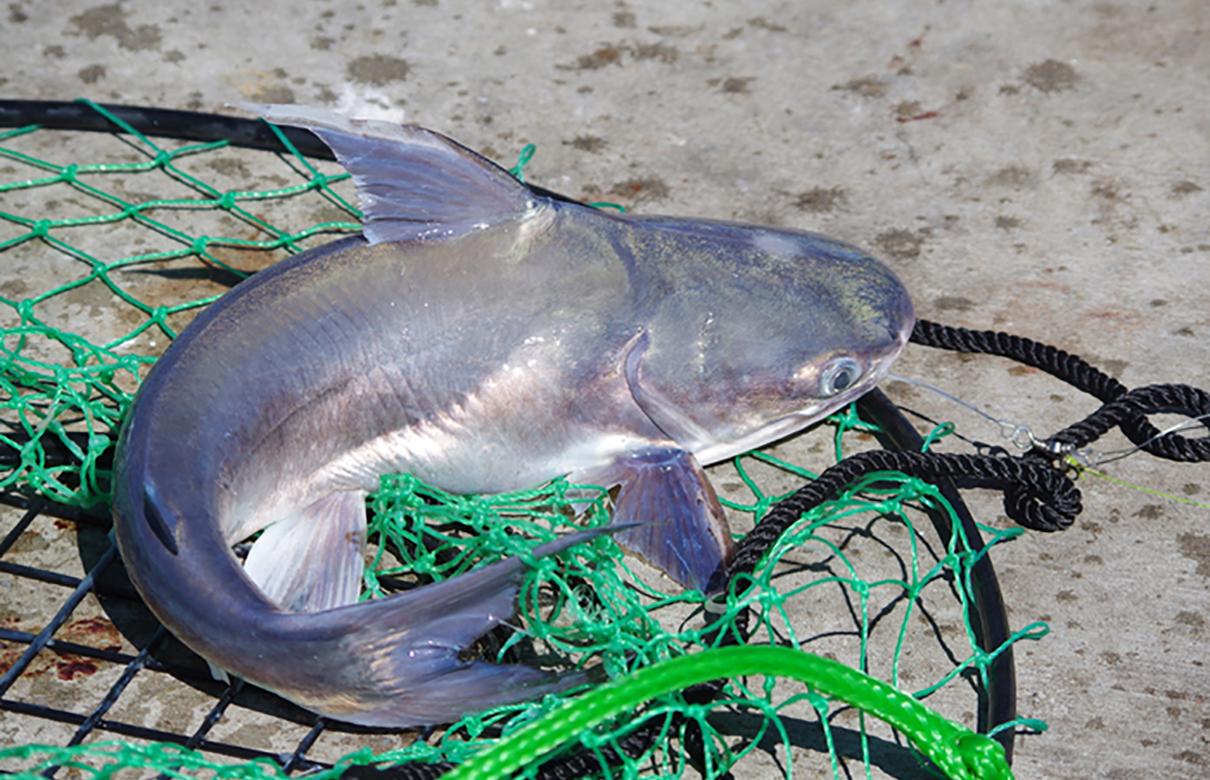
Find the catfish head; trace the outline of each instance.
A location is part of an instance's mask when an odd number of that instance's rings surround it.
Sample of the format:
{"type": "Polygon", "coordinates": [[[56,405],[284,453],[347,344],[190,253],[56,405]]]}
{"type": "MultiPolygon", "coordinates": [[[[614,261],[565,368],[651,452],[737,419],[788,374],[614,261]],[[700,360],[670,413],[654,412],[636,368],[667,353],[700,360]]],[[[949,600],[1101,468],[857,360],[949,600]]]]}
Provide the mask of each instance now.
{"type": "MultiPolygon", "coordinates": [[[[797,432],[865,393],[884,376],[907,342],[914,323],[912,302],[900,281],[880,262],[852,246],[814,233],[746,227],[741,231],[723,223],[694,223],[692,229],[710,239],[708,262],[693,262],[696,271],[681,274],[674,287],[649,302],[656,310],[630,344],[625,373],[635,402],[666,435],[708,465],[797,432]]],[[[682,234],[691,228],[669,219],[663,227],[682,234]]]]}

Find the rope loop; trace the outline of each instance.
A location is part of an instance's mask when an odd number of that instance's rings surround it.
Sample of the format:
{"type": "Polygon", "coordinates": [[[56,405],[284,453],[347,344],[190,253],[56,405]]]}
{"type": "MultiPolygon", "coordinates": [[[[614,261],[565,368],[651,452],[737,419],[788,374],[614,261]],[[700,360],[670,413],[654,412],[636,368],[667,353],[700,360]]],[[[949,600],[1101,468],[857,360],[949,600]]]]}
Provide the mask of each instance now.
{"type": "Polygon", "coordinates": [[[1164,413],[1181,415],[1194,419],[1205,420],[1210,418],[1210,394],[1201,389],[1182,384],[1157,384],[1134,389],[1105,404],[1090,416],[1053,436],[1050,440],[1063,447],[1078,448],[1083,447],[1116,426],[1138,447],[1157,457],[1178,462],[1210,462],[1210,436],[1188,438],[1173,432],[1163,433],[1147,420],[1147,415],[1164,413]]]}
{"type": "Polygon", "coordinates": [[[896,471],[927,481],[948,477],[974,482],[976,486],[1004,489],[1006,510],[1011,518],[1022,525],[1036,530],[1053,531],[1069,527],[1082,509],[1081,493],[1071,479],[1051,464],[1030,453],[1021,457],[1001,457],[978,454],[901,452],[874,450],[854,454],[823,472],[817,479],[771,507],[769,511],[739,544],[728,572],[730,577],[752,573],[763,556],[783,533],[805,514],[860,477],[879,471],[896,471]]]}
{"type": "Polygon", "coordinates": [[[1183,384],[1159,384],[1128,390],[1124,385],[1080,358],[1059,349],[1029,339],[1000,332],[969,330],[918,320],[910,339],[915,343],[959,352],[995,354],[1039,369],[1102,401],[1103,405],[1092,414],[1042,442],[1033,442],[1033,449],[1019,458],[999,461],[1022,464],[1021,482],[1005,486],[1005,510],[1013,520],[1033,530],[1052,531],[1068,528],[1080,510],[1080,496],[1073,484],[1055,465],[1063,457],[1074,454],[1117,426],[1134,445],[1157,457],[1180,462],[1210,462],[1210,436],[1190,438],[1157,429],[1146,416],[1163,413],[1178,414],[1203,422],[1210,419],[1210,392],[1183,384]]]}

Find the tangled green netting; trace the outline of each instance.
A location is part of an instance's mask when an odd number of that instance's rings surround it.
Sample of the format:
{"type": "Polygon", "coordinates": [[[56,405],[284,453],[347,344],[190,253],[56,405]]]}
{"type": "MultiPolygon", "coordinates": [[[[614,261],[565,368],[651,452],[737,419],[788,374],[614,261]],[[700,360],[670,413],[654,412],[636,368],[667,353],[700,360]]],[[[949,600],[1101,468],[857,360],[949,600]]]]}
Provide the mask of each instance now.
{"type": "MultiPolygon", "coordinates": [[[[117,146],[135,162],[51,162],[31,154],[32,140],[55,135],[29,126],[0,134],[0,262],[22,250],[69,261],[77,273],[54,288],[10,294],[0,283],[0,405],[0,440],[16,454],[0,466],[0,486],[83,508],[102,506],[108,499],[109,475],[104,463],[138,380],[155,358],[149,335],[176,336],[176,320],[216,299],[211,293],[171,305],[132,294],[128,272],[182,264],[246,275],[219,251],[294,252],[322,234],[355,231],[357,213],[333,187],[347,177],[323,173],[299,155],[287,160],[303,183],[258,190],[217,189],[199,176],[197,158],[226,148],[226,143],[163,146],[131,131],[117,146]],[[94,333],[86,316],[59,328],[46,312],[67,293],[99,283],[111,293],[111,305],[139,311],[138,322],[117,333],[94,333]],[[287,231],[256,211],[297,198],[312,198],[342,208],[349,216],[287,231]],[[141,253],[127,236],[102,252],[75,239],[83,231],[119,228],[153,233],[162,247],[141,253]],[[217,216],[258,238],[182,228],[161,217],[185,211],[202,223],[217,216]],[[92,214],[53,220],[36,211],[52,197],[86,203],[92,214]],[[106,186],[118,178],[139,180],[139,189],[186,188],[186,196],[130,198],[131,185],[106,186]],[[67,463],[49,462],[47,452],[58,449],[74,455],[67,463]]],[[[995,654],[981,651],[972,637],[969,581],[974,560],[1017,532],[982,528],[992,541],[973,553],[956,521],[953,537],[933,547],[916,531],[920,506],[953,513],[934,487],[899,475],[876,474],[810,514],[781,539],[751,579],[736,584],[725,604],[709,604],[701,594],[666,592],[666,583],[631,569],[607,536],[579,546],[568,555],[535,561],[521,587],[516,630],[483,648],[489,655],[559,668],[584,667],[612,680],[715,644],[743,609],[754,611],[755,640],[811,649],[827,638],[790,618],[796,605],[830,591],[839,610],[850,609],[856,645],[843,660],[924,698],[955,689],[973,699],[967,678],[985,678],[995,654]],[[909,687],[902,667],[913,646],[912,621],[928,598],[957,601],[965,634],[947,674],[909,687]],[[868,568],[855,543],[873,537],[891,559],[894,576],[868,568]],[[886,625],[892,637],[880,659],[871,638],[886,625]],[[718,617],[707,632],[699,615],[707,608],[718,617]]],[[[390,476],[372,499],[371,537],[378,551],[365,572],[365,599],[381,596],[411,581],[440,580],[511,555],[529,556],[535,546],[585,524],[607,523],[607,493],[558,480],[538,489],[498,496],[454,496],[406,476],[390,476]]],[[[611,717],[579,737],[580,745],[599,754],[650,718],[663,724],[659,740],[610,772],[612,777],[682,777],[689,769],[683,744],[687,728],[703,734],[703,773],[716,778],[768,741],[789,742],[786,718],[813,715],[822,726],[835,777],[843,771],[832,733],[843,708],[812,688],[787,690],[773,678],[736,678],[713,705],[688,704],[679,692],[662,693],[641,710],[611,717]],[[748,718],[756,727],[738,734],[719,713],[748,718]]],[[[171,745],[96,743],[77,747],[21,746],[0,749],[0,768],[34,774],[54,765],[74,766],[97,779],[135,766],[181,777],[277,777],[282,770],[270,760],[231,765],[171,745]]],[[[467,717],[428,741],[377,756],[364,749],[340,762],[461,761],[559,707],[567,697],[554,697],[467,717]]],[[[725,504],[758,519],[779,496],[761,487],[775,469],[809,480],[811,472],[757,452],[733,464],[750,498],[725,504]]],[[[866,427],[851,410],[832,419],[837,458],[866,427]]],[[[857,720],[866,772],[870,772],[870,721],[857,720]]],[[[1035,624],[1012,637],[1038,638],[1046,629],[1035,624]]],[[[522,773],[536,778],[541,763],[533,762],[522,773]]],[[[51,143],[58,159],[71,152],[51,143]]]]}

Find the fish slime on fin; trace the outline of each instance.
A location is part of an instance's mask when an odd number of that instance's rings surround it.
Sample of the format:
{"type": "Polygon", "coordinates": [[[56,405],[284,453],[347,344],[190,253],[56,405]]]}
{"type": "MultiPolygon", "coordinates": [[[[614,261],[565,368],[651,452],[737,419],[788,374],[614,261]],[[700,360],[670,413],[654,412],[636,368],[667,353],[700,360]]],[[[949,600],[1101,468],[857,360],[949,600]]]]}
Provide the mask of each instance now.
{"type": "MultiPolygon", "coordinates": [[[[498,166],[435,132],[295,106],[247,106],[271,121],[309,128],[327,142],[354,178],[363,207],[365,233],[304,252],[248,279],[197,317],[148,373],[122,430],[115,465],[115,530],[130,577],[154,613],[181,640],[215,665],[323,715],[361,725],[398,727],[452,721],[461,715],[579,684],[580,675],[555,676],[529,667],[465,662],[459,653],[512,612],[523,562],[513,559],[386,599],[356,604],[366,523],[364,497],[383,473],[408,473],[452,493],[491,493],[526,488],[563,475],[580,484],[621,485],[614,511],[621,541],[689,589],[717,590],[733,546],[722,511],[702,467],[792,434],[868,391],[886,372],[906,342],[914,320],[910,299],[891,271],[857,248],[813,233],[704,220],[611,214],[535,195],[498,166]],[[242,567],[230,547],[263,530],[242,567]]],[[[536,555],[554,554],[588,537],[576,533],[538,548],[536,555]]]]}

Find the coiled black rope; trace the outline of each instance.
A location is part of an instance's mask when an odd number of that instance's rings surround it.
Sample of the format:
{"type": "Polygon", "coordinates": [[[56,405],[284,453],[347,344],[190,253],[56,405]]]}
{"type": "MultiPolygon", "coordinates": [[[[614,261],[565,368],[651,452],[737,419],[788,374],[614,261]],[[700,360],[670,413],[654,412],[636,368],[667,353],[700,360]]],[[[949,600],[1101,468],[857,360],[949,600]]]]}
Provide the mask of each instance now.
{"type": "MultiPolygon", "coordinates": [[[[1157,384],[1130,390],[1116,380],[1078,357],[1059,349],[1021,337],[993,331],[974,331],[920,320],[916,324],[910,340],[914,343],[961,352],[998,355],[1037,368],[1102,401],[1103,405],[1091,415],[1057,433],[1017,459],[1021,462],[1056,470],[1055,460],[1078,451],[1116,427],[1137,447],[1157,457],[1180,462],[1210,462],[1210,437],[1191,439],[1173,432],[1164,434],[1147,420],[1149,414],[1170,413],[1201,419],[1210,414],[1210,393],[1184,384],[1157,384]]],[[[1035,511],[1038,483],[1025,482],[1005,489],[1005,509],[1010,518],[1031,529],[1045,531],[1061,530],[1069,527],[1074,516],[1064,521],[1063,515],[1035,511]]]]}
{"type": "Polygon", "coordinates": [[[1084,447],[1114,427],[1119,427],[1132,443],[1151,454],[1169,460],[1185,462],[1204,462],[1210,460],[1210,436],[1191,440],[1174,433],[1163,434],[1145,418],[1148,414],[1173,413],[1195,418],[1210,414],[1210,393],[1187,385],[1169,384],[1151,385],[1128,391],[1124,385],[1080,358],[1057,348],[1022,337],[999,332],[970,330],[921,320],[916,323],[910,339],[913,343],[960,352],[998,355],[1037,368],[1102,401],[1104,405],[1087,418],[1052,436],[1046,443],[1051,454],[1060,455],[1084,447]]]}
{"type": "Polygon", "coordinates": [[[1067,527],[1082,509],[1080,493],[1071,480],[1061,472],[1047,465],[1018,458],[1004,458],[973,454],[946,454],[873,450],[852,455],[826,470],[815,480],[773,506],[739,545],[729,570],[732,577],[740,573],[750,574],[763,556],[789,527],[798,521],[804,513],[818,506],[861,477],[879,471],[894,471],[931,482],[943,477],[974,479],[982,486],[1004,489],[1017,486],[1028,500],[1022,502],[1020,512],[1030,526],[1067,527]]]}
{"type": "Polygon", "coordinates": [[[1210,394],[1201,389],[1181,384],[1157,384],[1134,389],[1105,404],[1090,416],[1051,437],[1050,441],[1058,444],[1061,451],[1074,450],[1085,446],[1116,426],[1121,428],[1129,439],[1143,450],[1160,458],[1181,462],[1202,462],[1210,460],[1210,436],[1191,439],[1175,433],[1162,434],[1145,420],[1148,414],[1167,413],[1179,414],[1194,418],[1210,416],[1210,394]]]}

